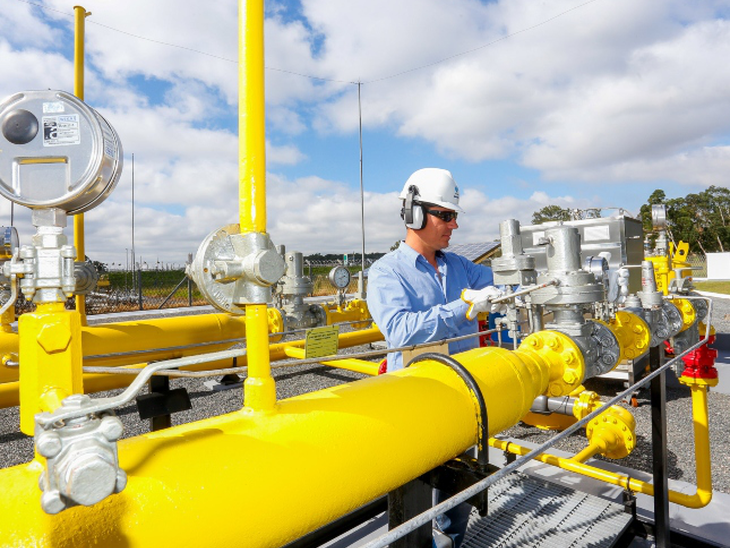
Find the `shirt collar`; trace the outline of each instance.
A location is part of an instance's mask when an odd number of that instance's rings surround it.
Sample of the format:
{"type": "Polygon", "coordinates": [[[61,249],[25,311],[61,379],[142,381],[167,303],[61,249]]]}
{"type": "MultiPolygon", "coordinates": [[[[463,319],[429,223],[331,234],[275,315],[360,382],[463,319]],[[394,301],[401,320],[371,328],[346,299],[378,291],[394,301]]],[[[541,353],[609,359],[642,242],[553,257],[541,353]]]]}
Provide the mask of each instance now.
{"type": "MultiPolygon", "coordinates": [[[[405,256],[409,263],[415,266],[420,258],[422,261],[427,262],[425,258],[411,247],[403,240],[400,244],[397,250],[405,256]]],[[[436,256],[437,260],[439,259],[444,260],[445,255],[441,250],[436,251],[436,256]]]]}

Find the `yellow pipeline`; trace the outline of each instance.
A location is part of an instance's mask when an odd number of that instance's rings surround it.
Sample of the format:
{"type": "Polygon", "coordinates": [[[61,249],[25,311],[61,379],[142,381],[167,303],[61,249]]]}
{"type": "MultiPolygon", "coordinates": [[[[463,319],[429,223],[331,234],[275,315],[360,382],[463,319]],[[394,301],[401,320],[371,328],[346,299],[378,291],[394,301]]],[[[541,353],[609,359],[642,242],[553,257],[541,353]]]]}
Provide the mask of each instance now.
{"type": "MultiPolygon", "coordinates": [[[[187,348],[164,349],[165,345],[193,345],[203,342],[214,342],[243,337],[245,332],[244,318],[221,314],[191,316],[109,324],[104,326],[82,327],[82,345],[85,356],[99,356],[94,358],[86,357],[83,364],[87,366],[130,366],[143,367],[147,361],[175,358],[228,348],[232,343],[212,344],[187,348]],[[163,346],[159,351],[138,353],[148,349],[154,349],[163,346]],[[133,354],[112,356],[116,353],[134,352],[133,354]]],[[[84,390],[89,393],[128,386],[132,379],[132,375],[110,374],[85,374],[83,378],[84,390]]],[[[17,379],[18,367],[0,367],[5,382],[0,383],[0,407],[11,407],[19,404],[19,383],[10,379],[17,379]]],[[[338,346],[342,348],[365,344],[384,339],[377,327],[340,334],[338,346]]],[[[269,345],[270,361],[288,358],[288,349],[305,347],[304,339],[269,345]]],[[[187,370],[199,370],[232,367],[231,360],[224,360],[192,366],[187,370]]],[[[237,366],[245,366],[248,362],[245,356],[237,360],[237,366]]],[[[17,346],[17,335],[13,334],[13,341],[17,346]]],[[[366,369],[362,373],[371,374],[366,369]]]]}
{"type": "MultiPolygon", "coordinates": [[[[265,144],[264,46],[264,9],[263,0],[239,0],[239,218],[241,233],[266,233],[266,206],[265,183],[266,177],[265,144]]],[[[266,304],[245,304],[248,353],[251,363],[245,385],[244,405],[254,410],[270,411],[276,403],[275,385],[271,372],[268,350],[268,330],[266,304]]]]}
{"type": "MultiPolygon", "coordinates": [[[[89,15],[83,7],[74,5],[75,36],[74,43],[74,93],[80,100],[84,101],[84,63],[85,59],[84,50],[85,28],[85,18],[89,15]]],[[[74,243],[77,254],[77,260],[82,262],[85,261],[85,236],[84,213],[74,215],[74,243]]],[[[75,295],[76,310],[79,312],[81,324],[86,326],[86,301],[84,295],[75,295]]]]}
{"type": "MultiPolygon", "coordinates": [[[[469,390],[457,373],[439,363],[424,361],[410,368],[278,402],[272,413],[251,413],[248,409],[194,423],[171,428],[119,442],[120,461],[130,480],[125,490],[92,507],[77,507],[51,517],[40,510],[38,483],[40,464],[32,463],[0,471],[0,516],[0,536],[8,546],[148,546],[152,544],[210,546],[245,544],[250,548],[280,546],[384,494],[457,455],[477,441],[477,413],[469,390]],[[199,522],[226,522],[227,527],[200,529],[199,522]],[[160,528],[160,520],[175,515],[176,527],[160,528]]],[[[516,352],[494,347],[475,349],[455,356],[474,376],[488,404],[490,435],[513,425],[526,413],[535,398],[547,390],[555,363],[549,352],[522,345],[516,352]]]]}
{"type": "MultiPolygon", "coordinates": [[[[319,362],[323,365],[331,366],[373,376],[378,374],[379,364],[359,359],[351,358],[341,359],[319,362]]],[[[285,354],[289,357],[301,359],[305,358],[305,350],[301,348],[289,346],[285,348],[285,354]]]]}
{"type": "MultiPolygon", "coordinates": [[[[711,502],[712,492],[707,402],[707,387],[700,385],[690,385],[692,392],[692,401],[694,426],[696,469],[697,485],[695,495],[669,490],[669,501],[690,508],[702,508],[711,502]]],[[[564,458],[545,453],[534,458],[541,462],[635,492],[654,496],[654,484],[584,464],[579,461],[590,456],[587,450],[585,455],[579,454],[572,458],[564,458]]],[[[511,442],[491,438],[488,443],[494,447],[521,456],[525,455],[532,450],[511,442]]]]}

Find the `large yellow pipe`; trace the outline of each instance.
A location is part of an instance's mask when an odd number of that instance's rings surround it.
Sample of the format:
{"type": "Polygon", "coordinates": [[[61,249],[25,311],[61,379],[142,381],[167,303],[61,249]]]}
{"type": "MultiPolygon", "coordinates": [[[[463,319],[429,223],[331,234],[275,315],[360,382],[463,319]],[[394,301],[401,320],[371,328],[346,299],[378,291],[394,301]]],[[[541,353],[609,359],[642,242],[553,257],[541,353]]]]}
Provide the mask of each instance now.
{"type": "MultiPolygon", "coordinates": [[[[695,494],[688,494],[669,489],[669,502],[691,508],[701,508],[710,503],[712,496],[712,490],[707,401],[707,388],[703,386],[691,385],[694,426],[697,486],[695,494]]],[[[654,485],[623,474],[612,472],[584,464],[583,461],[600,451],[590,444],[584,451],[571,458],[565,458],[545,453],[535,457],[535,460],[634,492],[654,496],[654,485]]],[[[522,457],[532,450],[512,442],[492,438],[488,441],[491,446],[522,457]]]]}
{"type": "MultiPolygon", "coordinates": [[[[189,348],[163,349],[155,352],[139,353],[145,349],[168,345],[179,345],[221,341],[243,337],[245,332],[244,318],[220,314],[211,314],[133,322],[124,322],[102,326],[82,327],[82,341],[91,341],[82,349],[87,357],[83,362],[85,366],[144,366],[149,361],[193,355],[228,348],[232,343],[211,344],[189,348]],[[117,352],[130,354],[113,356],[117,352]]],[[[90,393],[128,386],[134,376],[119,374],[85,374],[83,380],[85,393],[90,393]]],[[[0,384],[0,407],[4,408],[19,405],[19,384],[17,380],[18,368],[0,366],[0,376],[6,380],[0,384]]],[[[339,334],[339,347],[344,348],[366,344],[383,339],[381,332],[375,327],[368,329],[339,334]]],[[[294,348],[304,348],[306,341],[302,339],[285,343],[271,344],[269,348],[270,361],[286,359],[294,348]]],[[[233,366],[230,360],[205,363],[185,369],[192,370],[215,369],[233,366]]],[[[237,366],[248,366],[247,356],[237,359],[237,366]]],[[[17,348],[17,335],[13,334],[13,341],[17,348]]],[[[374,374],[370,369],[359,372],[374,374]]],[[[332,366],[338,366],[338,362],[333,362],[332,366]]],[[[0,342],[4,334],[0,332],[0,342]]]]}
{"type": "MultiPolygon", "coordinates": [[[[245,544],[248,548],[280,546],[394,489],[464,451],[478,440],[477,412],[470,392],[460,376],[442,364],[426,361],[410,368],[278,402],[272,413],[251,413],[249,409],[120,441],[119,445],[120,463],[130,479],[125,490],[95,506],[74,508],[52,517],[40,510],[40,492],[37,486],[40,464],[32,463],[0,471],[0,536],[8,546],[132,546],[169,545],[220,546],[245,544]],[[201,528],[199,523],[226,523],[225,527],[201,528]],[[160,522],[174,517],[175,527],[160,527],[160,522]]],[[[487,401],[491,435],[515,424],[529,409],[534,398],[547,390],[552,363],[541,354],[527,348],[514,351],[491,347],[472,350],[455,356],[473,375],[487,401]]]]}

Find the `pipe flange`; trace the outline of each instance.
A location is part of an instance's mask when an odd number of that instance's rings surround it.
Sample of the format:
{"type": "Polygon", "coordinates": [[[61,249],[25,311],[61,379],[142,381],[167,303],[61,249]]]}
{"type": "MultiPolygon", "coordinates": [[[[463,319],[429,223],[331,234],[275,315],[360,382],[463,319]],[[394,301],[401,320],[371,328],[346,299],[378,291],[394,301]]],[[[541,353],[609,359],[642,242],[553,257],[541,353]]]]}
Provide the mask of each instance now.
{"type": "Polygon", "coordinates": [[[586,425],[586,435],[590,443],[601,448],[601,454],[612,459],[619,459],[627,457],[633,450],[636,444],[635,425],[635,420],[633,416],[627,409],[617,406],[613,406],[586,425]]]}
{"type": "Polygon", "coordinates": [[[587,372],[587,377],[593,377],[601,375],[612,370],[618,365],[621,355],[621,348],[618,339],[612,330],[608,326],[597,321],[589,320],[588,322],[592,327],[592,332],[591,337],[595,342],[598,349],[598,355],[596,360],[592,363],[587,365],[587,369],[592,370],[587,372]]]}
{"type": "Polygon", "coordinates": [[[557,331],[546,330],[531,334],[523,341],[519,348],[522,351],[533,351],[540,355],[541,359],[549,364],[549,380],[546,394],[553,397],[568,395],[580,386],[584,379],[586,370],[583,354],[579,346],[568,336],[557,331]]]}
{"type": "Polygon", "coordinates": [[[635,360],[642,356],[649,350],[651,339],[651,329],[645,320],[639,315],[623,310],[618,310],[611,322],[607,323],[618,340],[621,351],[619,358],[619,363],[626,360],[635,360]]]}

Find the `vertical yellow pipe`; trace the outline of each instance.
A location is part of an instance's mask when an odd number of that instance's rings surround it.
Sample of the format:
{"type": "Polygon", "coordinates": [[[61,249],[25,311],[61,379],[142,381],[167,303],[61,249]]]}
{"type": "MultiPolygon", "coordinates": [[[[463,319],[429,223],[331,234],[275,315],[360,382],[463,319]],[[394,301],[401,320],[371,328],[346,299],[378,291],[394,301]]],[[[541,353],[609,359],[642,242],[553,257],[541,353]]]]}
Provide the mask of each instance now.
{"type": "MultiPolygon", "coordinates": [[[[84,8],[80,6],[74,6],[75,26],[74,55],[74,93],[80,100],[84,101],[84,49],[85,27],[85,19],[88,14],[84,8]]],[[[77,251],[77,261],[85,261],[84,214],[81,213],[74,216],[74,244],[77,251]]],[[[84,294],[75,296],[76,309],[80,314],[81,325],[87,325],[86,310],[86,303],[84,294]]]]}
{"type": "MultiPolygon", "coordinates": [[[[266,233],[265,158],[264,36],[264,9],[263,0],[239,0],[239,212],[241,233],[266,233]]],[[[275,385],[271,372],[268,345],[268,319],[265,303],[245,305],[249,373],[245,383],[244,405],[255,411],[266,411],[274,408],[276,401],[275,385]]]]}
{"type": "Polygon", "coordinates": [[[265,108],[264,85],[264,11],[263,0],[239,0],[239,169],[240,184],[239,189],[239,205],[240,227],[242,233],[266,231],[265,171],[265,108]]]}

